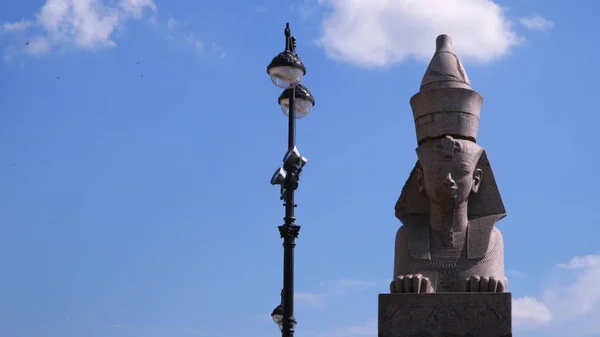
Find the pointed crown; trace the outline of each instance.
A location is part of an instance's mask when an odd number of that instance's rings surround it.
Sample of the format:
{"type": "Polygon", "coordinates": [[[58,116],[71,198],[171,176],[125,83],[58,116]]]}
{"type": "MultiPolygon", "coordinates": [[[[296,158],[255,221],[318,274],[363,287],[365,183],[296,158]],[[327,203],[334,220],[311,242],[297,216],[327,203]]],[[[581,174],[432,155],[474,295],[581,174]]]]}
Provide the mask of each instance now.
{"type": "Polygon", "coordinates": [[[439,35],[436,40],[436,51],[431,60],[421,83],[420,91],[411,98],[410,102],[415,121],[418,145],[425,141],[449,135],[455,138],[476,141],[478,131],[480,112],[483,99],[477,92],[473,90],[463,65],[451,48],[452,40],[448,35],[439,35]]]}

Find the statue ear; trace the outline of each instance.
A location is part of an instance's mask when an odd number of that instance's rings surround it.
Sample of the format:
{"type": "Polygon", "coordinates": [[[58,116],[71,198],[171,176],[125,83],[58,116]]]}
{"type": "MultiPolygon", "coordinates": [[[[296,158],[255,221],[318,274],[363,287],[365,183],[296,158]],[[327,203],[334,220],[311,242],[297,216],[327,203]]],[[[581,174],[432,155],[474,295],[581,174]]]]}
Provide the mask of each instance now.
{"type": "Polygon", "coordinates": [[[417,184],[419,191],[419,192],[423,193],[425,188],[424,187],[424,182],[423,171],[421,167],[417,167],[416,169],[417,179],[417,184]]]}
{"type": "Polygon", "coordinates": [[[473,180],[472,193],[477,193],[479,189],[481,183],[482,177],[482,171],[480,168],[476,168],[473,174],[473,180]]]}

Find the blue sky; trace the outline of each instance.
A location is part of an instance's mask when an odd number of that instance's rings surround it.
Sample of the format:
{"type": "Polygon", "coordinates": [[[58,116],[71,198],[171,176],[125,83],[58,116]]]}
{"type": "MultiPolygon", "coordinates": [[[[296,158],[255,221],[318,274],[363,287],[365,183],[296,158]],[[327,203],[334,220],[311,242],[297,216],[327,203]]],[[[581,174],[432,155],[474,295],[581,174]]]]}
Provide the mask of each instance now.
{"type": "Polygon", "coordinates": [[[392,275],[394,235],[399,225],[393,207],[416,159],[416,140],[409,99],[417,91],[439,33],[449,34],[475,88],[485,97],[478,143],[486,148],[509,215],[497,225],[504,234],[507,270],[514,299],[515,336],[600,336],[600,254],[598,222],[593,211],[600,205],[596,128],[600,122],[595,102],[599,27],[596,2],[549,2],[538,0],[487,1],[395,1],[298,0],[294,1],[39,0],[0,2],[0,254],[0,335],[10,337],[222,337],[235,335],[276,336],[280,334],[268,315],[278,302],[282,279],[282,247],[277,228],[284,214],[276,188],[268,184],[286,149],[286,119],[276,102],[281,90],[272,85],[264,69],[283,46],[283,27],[289,21],[308,71],[303,83],[314,93],[317,103],[310,115],[298,122],[298,148],[309,159],[297,196],[299,224],[303,226],[297,246],[296,283],[297,337],[375,337],[378,293],[386,292],[392,275]]]}

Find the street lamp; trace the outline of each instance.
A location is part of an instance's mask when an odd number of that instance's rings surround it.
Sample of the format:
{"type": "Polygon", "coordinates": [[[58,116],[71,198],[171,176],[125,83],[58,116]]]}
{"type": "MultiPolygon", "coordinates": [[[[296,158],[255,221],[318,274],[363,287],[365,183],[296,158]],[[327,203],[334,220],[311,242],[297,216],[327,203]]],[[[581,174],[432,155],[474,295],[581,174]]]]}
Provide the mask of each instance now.
{"type": "Polygon", "coordinates": [[[277,86],[284,89],[292,88],[299,84],[306,73],[306,69],[301,60],[295,52],[296,43],[295,42],[295,38],[291,36],[289,25],[289,23],[286,24],[285,35],[286,39],[285,50],[272,59],[271,63],[267,66],[267,71],[270,76],[273,83],[277,86]]]}
{"type": "Polygon", "coordinates": [[[307,70],[296,52],[296,40],[291,34],[288,22],[285,29],[285,50],[277,55],[267,67],[267,72],[276,86],[285,89],[279,97],[278,101],[284,114],[288,116],[288,150],[283,159],[283,167],[278,168],[271,178],[270,184],[280,186],[280,199],[284,201],[285,211],[284,224],[278,227],[284,248],[283,287],[281,304],[272,312],[272,318],[281,329],[283,337],[293,337],[296,321],[293,314],[294,300],[294,254],[295,242],[301,228],[295,222],[294,210],[296,206],[294,199],[294,194],[298,186],[301,173],[308,160],[301,155],[295,144],[295,120],[307,116],[315,103],[314,98],[308,89],[300,84],[307,70]]]}
{"type": "Polygon", "coordinates": [[[281,331],[283,331],[283,318],[284,314],[283,307],[283,291],[282,289],[281,296],[281,303],[272,311],[271,316],[273,320],[278,326],[281,331]]]}
{"type": "Polygon", "coordinates": [[[297,84],[295,88],[290,88],[283,91],[278,100],[284,114],[289,116],[290,104],[290,99],[289,99],[291,91],[295,91],[295,95],[294,108],[296,114],[295,118],[298,119],[302,118],[308,115],[315,103],[313,96],[307,88],[301,84],[297,84]]]}

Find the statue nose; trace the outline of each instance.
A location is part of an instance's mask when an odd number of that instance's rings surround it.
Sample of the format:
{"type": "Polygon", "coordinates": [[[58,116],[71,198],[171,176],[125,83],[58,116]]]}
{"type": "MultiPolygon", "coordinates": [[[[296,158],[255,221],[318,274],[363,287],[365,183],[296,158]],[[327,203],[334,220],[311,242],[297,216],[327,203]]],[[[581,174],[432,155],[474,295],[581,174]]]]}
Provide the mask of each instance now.
{"type": "Polygon", "coordinates": [[[453,187],[455,186],[455,182],[452,178],[451,174],[449,172],[443,181],[442,184],[446,187],[453,187]]]}

